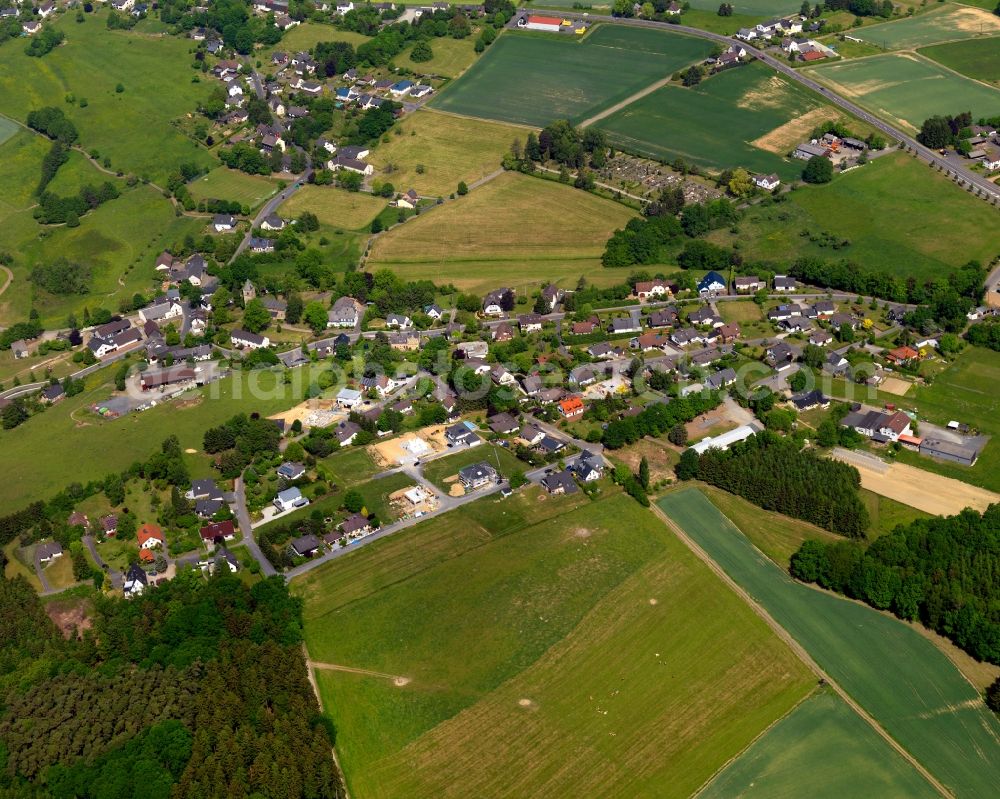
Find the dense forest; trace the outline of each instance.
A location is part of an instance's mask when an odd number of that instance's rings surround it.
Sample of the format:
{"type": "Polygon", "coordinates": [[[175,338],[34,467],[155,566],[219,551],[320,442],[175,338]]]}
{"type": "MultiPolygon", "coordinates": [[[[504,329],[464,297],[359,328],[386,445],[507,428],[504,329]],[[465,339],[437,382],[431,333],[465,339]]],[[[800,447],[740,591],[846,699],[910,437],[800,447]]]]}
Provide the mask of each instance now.
{"type": "Polygon", "coordinates": [[[188,571],[135,599],[101,597],[94,599],[90,629],[68,640],[56,628],[26,581],[0,579],[0,797],[147,799],[229,797],[338,798],[345,793],[332,757],[333,730],[321,714],[309,684],[302,650],[300,601],[291,597],[280,577],[249,587],[235,576],[219,574],[207,580],[197,571],[188,571]]]}
{"type": "Polygon", "coordinates": [[[823,528],[854,538],[864,538],[869,524],[869,515],[859,496],[860,478],[857,470],[849,465],[820,457],[810,451],[801,450],[798,442],[767,432],[763,432],[733,446],[728,450],[710,449],[700,456],[692,449],[685,451],[675,473],[681,479],[699,479],[742,497],[763,508],[807,521],[823,528]]]}
{"type": "Polygon", "coordinates": [[[824,543],[806,540],[791,560],[791,573],[795,577],[867,602],[875,608],[890,610],[902,619],[919,621],[948,638],[978,659],[1000,665],[1000,505],[992,505],[983,515],[969,509],[954,517],[917,520],[875,540],[867,549],[855,542],[824,543]]]}

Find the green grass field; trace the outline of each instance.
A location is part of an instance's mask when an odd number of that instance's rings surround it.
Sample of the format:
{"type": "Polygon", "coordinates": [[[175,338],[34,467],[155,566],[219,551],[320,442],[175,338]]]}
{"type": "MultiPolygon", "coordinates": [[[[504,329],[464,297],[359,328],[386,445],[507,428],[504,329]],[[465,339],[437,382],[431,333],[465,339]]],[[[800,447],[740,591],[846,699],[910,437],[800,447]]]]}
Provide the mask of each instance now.
{"type": "Polygon", "coordinates": [[[435,37],[430,40],[433,56],[431,60],[424,62],[415,62],[409,57],[412,48],[408,48],[393,60],[397,67],[410,70],[419,75],[437,76],[447,78],[455,78],[471,66],[477,58],[474,48],[474,35],[463,39],[455,39],[448,37],[435,37]]]}
{"type": "Polygon", "coordinates": [[[968,5],[948,4],[924,14],[868,27],[853,34],[876,45],[890,49],[910,49],[943,42],[1000,34],[1000,18],[981,8],[973,8],[968,5]]]}
{"type": "Polygon", "coordinates": [[[471,448],[467,448],[457,453],[429,461],[422,470],[426,479],[447,493],[459,470],[469,465],[487,460],[494,468],[499,468],[501,475],[507,479],[514,471],[526,471],[527,465],[520,461],[505,448],[486,443],[471,448]]]}
{"type": "Polygon", "coordinates": [[[376,167],[376,176],[381,180],[393,183],[398,192],[413,188],[422,196],[446,196],[456,190],[459,180],[470,184],[498,170],[505,151],[509,151],[515,138],[524,143],[527,130],[509,125],[422,110],[406,117],[398,123],[388,142],[377,145],[367,160],[376,167]],[[422,167],[422,173],[417,171],[418,165],[422,167]]]}
{"type": "Polygon", "coordinates": [[[579,122],[624,99],[652,83],[689,64],[703,59],[711,53],[711,45],[704,41],[667,32],[601,24],[581,41],[569,38],[563,40],[526,33],[504,33],[458,82],[449,86],[430,102],[432,106],[442,110],[472,116],[531,125],[541,127],[560,117],[579,122]]]}
{"type": "Polygon", "coordinates": [[[926,58],[908,53],[882,55],[831,64],[807,70],[811,76],[835,89],[838,93],[910,132],[916,132],[924,120],[931,116],[957,113],[956,109],[971,110],[973,118],[1000,114],[1000,91],[957,74],[926,58]]]}
{"type": "MultiPolygon", "coordinates": [[[[798,11],[801,4],[797,5],[791,0],[737,0],[732,4],[736,14],[748,15],[754,17],[772,17],[790,15],[798,11]]],[[[712,0],[691,0],[690,4],[692,8],[706,11],[717,12],[719,5],[712,0]]]]}
{"type": "Polygon", "coordinates": [[[522,290],[548,280],[570,287],[583,274],[593,283],[620,281],[621,276],[611,270],[602,270],[599,259],[609,235],[635,215],[633,211],[619,204],[561,184],[507,172],[457,200],[431,210],[377,238],[367,264],[372,269],[388,267],[407,279],[429,278],[443,283],[451,282],[464,291],[486,291],[505,285],[522,290]]]}
{"type": "Polygon", "coordinates": [[[71,151],[67,161],[60,168],[45,190],[64,196],[77,194],[84,185],[96,186],[108,181],[116,184],[120,190],[125,188],[124,182],[99,170],[85,155],[77,151],[71,151]]]}
{"type": "Polygon", "coordinates": [[[369,797],[517,797],[530,796],[685,797],[809,691],[814,681],[787,648],[649,513],[618,493],[594,503],[578,497],[537,499],[512,511],[522,524],[497,527],[508,501],[485,500],[474,518],[465,507],[360,550],[293,583],[293,591],[305,595],[306,638],[311,659],[362,670],[356,673],[319,669],[317,675],[324,706],[338,728],[338,753],[352,794],[369,797]]]}
{"type": "Polygon", "coordinates": [[[818,124],[820,117],[837,118],[839,114],[824,105],[819,96],[787,81],[762,64],[752,64],[745,67],[729,70],[704,81],[695,88],[684,88],[671,83],[596,123],[607,132],[612,143],[622,148],[665,161],[678,157],[714,170],[741,166],[758,173],[777,173],[786,180],[797,179],[801,173],[801,164],[785,156],[810,130],[789,123],[807,116],[818,124]],[[784,135],[786,125],[793,136],[784,135]]]}
{"type": "Polygon", "coordinates": [[[262,49],[261,54],[269,61],[271,55],[277,51],[293,54],[298,51],[311,50],[317,43],[322,42],[345,41],[356,47],[371,39],[362,34],[351,31],[340,30],[330,25],[309,21],[292,28],[283,35],[281,41],[273,47],[262,49]]]}
{"type": "Polygon", "coordinates": [[[944,44],[920,48],[919,53],[947,67],[974,79],[1000,85],[1000,38],[984,38],[944,44]]]}
{"type": "MultiPolygon", "coordinates": [[[[204,229],[204,220],[176,216],[170,204],[154,188],[141,185],[124,190],[121,197],[105,204],[84,216],[79,227],[42,227],[33,218],[28,208],[8,213],[0,228],[0,249],[14,253],[14,283],[0,298],[0,323],[8,323],[26,317],[33,303],[40,312],[43,324],[63,326],[69,312],[81,313],[84,307],[104,307],[116,312],[120,298],[150,290],[153,275],[151,265],[156,256],[166,247],[181,241],[187,233],[197,234],[204,229]],[[34,264],[51,261],[59,257],[90,266],[92,274],[89,294],[84,295],[52,296],[33,296],[33,289],[27,278],[34,264]]],[[[37,173],[30,181],[30,191],[37,185],[37,173]]],[[[18,198],[19,202],[31,203],[31,199],[18,198]]],[[[20,141],[15,137],[5,147],[20,141]]],[[[0,187],[6,183],[0,175],[0,187]]]]}
{"type": "Polygon", "coordinates": [[[909,626],[867,607],[793,582],[788,575],[764,556],[699,491],[687,490],[667,495],[658,504],[736,582],[744,588],[880,724],[959,799],[991,795],[1000,780],[1000,721],[983,705],[978,693],[936,647],[909,626]]]}
{"type": "Polygon", "coordinates": [[[99,9],[79,25],[71,13],[58,17],[54,25],[66,33],[66,43],[42,58],[27,57],[22,46],[6,47],[0,63],[0,112],[23,122],[30,110],[47,105],[60,107],[79,128],[81,145],[111,159],[112,168],[161,181],[182,161],[211,166],[217,162],[205,148],[182,134],[172,121],[195,111],[198,102],[208,97],[213,82],[205,79],[193,84],[189,40],[170,36],[150,36],[106,29],[107,12],[99,9]],[[77,104],[66,103],[67,94],[76,97],[77,104]],[[87,99],[87,108],[79,107],[80,98],[87,99]],[[115,91],[119,83],[125,88],[121,94],[115,91]]]}
{"type": "Polygon", "coordinates": [[[912,799],[938,797],[937,791],[842,700],[828,688],[808,698],[731,763],[698,795],[699,799],[750,799],[800,796],[805,785],[812,799],[840,799],[844,797],[877,796],[886,799],[912,799]]]}
{"type": "Polygon", "coordinates": [[[194,180],[189,186],[190,191],[195,200],[210,199],[218,199],[236,201],[253,209],[272,196],[277,190],[277,184],[267,177],[252,175],[225,167],[218,167],[207,174],[194,180]]]}
{"type": "MultiPolygon", "coordinates": [[[[63,401],[13,430],[0,432],[0,472],[8,476],[0,484],[0,508],[17,509],[36,499],[47,499],[71,483],[101,478],[110,472],[124,470],[133,463],[149,458],[168,435],[177,434],[183,447],[201,451],[204,431],[238,413],[260,412],[265,415],[289,408],[302,398],[303,388],[285,384],[280,376],[264,371],[242,374],[211,384],[196,395],[200,400],[179,405],[174,402],[116,420],[103,420],[88,410],[91,405],[109,396],[114,385],[110,382],[114,366],[89,376],[84,393],[63,401]]],[[[207,459],[200,455],[191,455],[192,471],[205,472],[194,476],[208,476],[207,459]]]]}
{"type": "Polygon", "coordinates": [[[863,269],[888,272],[905,279],[911,276],[919,280],[934,279],[974,258],[988,264],[1000,250],[1000,228],[996,224],[996,211],[957,187],[926,165],[904,154],[895,153],[877,158],[860,169],[835,177],[833,182],[822,187],[804,186],[789,194],[787,202],[767,208],[753,208],[739,226],[738,235],[725,230],[712,232],[709,239],[722,245],[739,241],[744,259],[771,261],[776,271],[799,256],[812,256],[830,260],[849,259],[863,269]],[[839,250],[821,247],[799,234],[803,231],[825,231],[851,244],[839,250]]]}
{"type": "Polygon", "coordinates": [[[346,230],[367,230],[371,222],[387,205],[387,199],[360,192],[351,192],[331,186],[308,185],[301,188],[279,207],[279,213],[286,217],[296,217],[306,210],[314,213],[322,224],[346,230]]]}
{"type": "Polygon", "coordinates": [[[1,145],[16,134],[21,129],[19,125],[12,120],[2,116],[0,116],[0,145],[1,145]]]}

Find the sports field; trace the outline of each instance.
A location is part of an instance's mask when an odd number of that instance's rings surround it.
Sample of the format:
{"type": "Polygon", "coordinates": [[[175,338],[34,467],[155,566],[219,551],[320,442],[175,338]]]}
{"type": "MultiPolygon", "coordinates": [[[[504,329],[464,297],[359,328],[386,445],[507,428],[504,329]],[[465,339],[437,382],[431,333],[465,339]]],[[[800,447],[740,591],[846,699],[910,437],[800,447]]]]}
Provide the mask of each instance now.
{"type": "Polygon", "coordinates": [[[845,797],[877,796],[883,799],[929,799],[940,796],[933,787],[833,691],[826,689],[808,698],[736,759],[698,795],[699,799],[769,799],[800,796],[806,785],[811,799],[841,799],[845,797]]]}
{"type": "Polygon", "coordinates": [[[42,58],[27,57],[22,46],[5,47],[0,63],[0,112],[24,122],[29,111],[44,106],[59,106],[79,128],[81,145],[111,159],[112,168],[161,181],[183,161],[212,166],[218,163],[204,147],[185,136],[172,121],[195,111],[198,102],[209,97],[213,82],[205,79],[193,84],[189,40],[171,36],[156,37],[106,29],[107,12],[101,9],[87,15],[85,24],[77,24],[73,14],[62,15],[52,24],[66,33],[66,42],[42,58]],[[87,107],[80,107],[79,99],[86,99],[87,107]],[[115,92],[119,82],[125,91],[115,92]],[[75,98],[75,103],[66,102],[67,96],[75,98]]]}
{"type": "Polygon", "coordinates": [[[1000,85],[1000,38],[984,38],[924,47],[917,51],[922,55],[932,59],[947,67],[974,79],[1000,85]]]}
{"type": "Polygon", "coordinates": [[[538,499],[537,489],[529,489],[530,503],[484,500],[372,545],[292,584],[305,597],[306,637],[310,659],[357,671],[316,670],[324,707],[338,729],[338,752],[352,795],[368,797],[687,796],[811,689],[813,678],[784,645],[650,514],[620,493],[592,504],[578,497],[538,499]]]}
{"type": "Polygon", "coordinates": [[[367,229],[371,222],[387,205],[387,199],[360,192],[351,192],[331,186],[307,185],[298,190],[279,207],[279,213],[286,217],[296,217],[305,211],[314,212],[321,224],[348,230],[367,229]]]}
{"type": "Polygon", "coordinates": [[[612,231],[625,225],[635,213],[619,204],[561,184],[507,172],[453,202],[449,202],[380,236],[375,242],[367,265],[371,269],[389,267],[407,279],[428,278],[443,283],[451,282],[464,291],[483,292],[502,286],[526,289],[549,279],[568,287],[584,274],[593,283],[619,281],[621,276],[601,267],[600,256],[612,231]]]}
{"type": "Polygon", "coordinates": [[[836,177],[832,183],[820,187],[804,186],[788,195],[788,201],[775,207],[750,209],[737,235],[727,230],[714,231],[708,239],[725,246],[739,240],[744,258],[787,263],[800,256],[850,260],[863,269],[886,272],[902,278],[933,279],[974,259],[988,264],[1000,250],[1000,227],[996,223],[996,211],[959,188],[925,164],[901,153],[892,153],[875,159],[860,169],[836,177]],[[824,231],[851,244],[838,250],[822,247],[799,234],[804,230],[824,231]]]}
{"type": "Polygon", "coordinates": [[[515,138],[524,142],[528,130],[501,123],[473,119],[435,112],[428,109],[407,116],[397,124],[387,143],[378,143],[367,160],[376,167],[376,178],[393,183],[398,192],[414,188],[421,196],[447,196],[456,190],[459,180],[470,184],[496,171],[505,152],[509,151],[515,138]]]}
{"type": "Polygon", "coordinates": [[[815,78],[878,115],[910,132],[916,132],[924,120],[934,115],[947,115],[970,109],[974,118],[1000,114],[1000,91],[959,75],[930,60],[911,53],[882,55],[836,63],[807,70],[815,78]]]}
{"type": "Polygon", "coordinates": [[[801,163],[784,157],[820,123],[840,116],[833,108],[823,104],[818,96],[784,79],[762,64],[758,63],[720,73],[690,89],[671,84],[663,87],[598,122],[597,126],[606,131],[612,143],[630,151],[669,161],[677,157],[716,170],[741,166],[758,173],[777,173],[788,181],[801,175],[801,163]]]}
{"type": "Polygon", "coordinates": [[[215,199],[235,201],[252,209],[259,205],[274,194],[277,189],[276,183],[267,177],[252,175],[225,167],[218,167],[207,174],[194,180],[188,187],[195,200],[215,199]]]}
{"type": "Polygon", "coordinates": [[[713,51],[710,43],[670,32],[601,24],[581,41],[568,37],[564,40],[518,32],[504,32],[460,80],[444,89],[431,103],[433,107],[450,112],[541,127],[556,119],[584,120],[629,97],[643,88],[683,67],[706,58],[713,51]]]}
{"type": "Polygon", "coordinates": [[[907,625],[867,607],[797,583],[759,551],[697,490],[689,489],[667,495],[658,504],[734,581],[744,588],[863,708],[959,799],[991,795],[1000,780],[1000,721],[984,706],[978,693],[938,649],[907,625]]]}
{"type": "Polygon", "coordinates": [[[860,29],[850,34],[876,45],[889,49],[910,49],[943,42],[1000,34],[1000,18],[986,10],[962,5],[948,4],[925,14],[860,29]]]}

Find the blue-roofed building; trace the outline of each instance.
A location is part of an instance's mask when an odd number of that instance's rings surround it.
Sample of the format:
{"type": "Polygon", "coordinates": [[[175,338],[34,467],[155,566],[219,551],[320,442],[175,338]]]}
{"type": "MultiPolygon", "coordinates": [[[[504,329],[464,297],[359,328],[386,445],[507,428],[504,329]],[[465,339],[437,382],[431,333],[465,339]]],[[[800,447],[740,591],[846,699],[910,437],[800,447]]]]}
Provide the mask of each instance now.
{"type": "Polygon", "coordinates": [[[703,279],[699,282],[697,288],[700,295],[720,293],[726,291],[726,281],[724,277],[714,270],[707,273],[703,279]]]}
{"type": "Polygon", "coordinates": [[[391,87],[390,88],[390,92],[395,96],[403,96],[409,94],[415,84],[411,81],[406,80],[398,82],[391,87]]]}

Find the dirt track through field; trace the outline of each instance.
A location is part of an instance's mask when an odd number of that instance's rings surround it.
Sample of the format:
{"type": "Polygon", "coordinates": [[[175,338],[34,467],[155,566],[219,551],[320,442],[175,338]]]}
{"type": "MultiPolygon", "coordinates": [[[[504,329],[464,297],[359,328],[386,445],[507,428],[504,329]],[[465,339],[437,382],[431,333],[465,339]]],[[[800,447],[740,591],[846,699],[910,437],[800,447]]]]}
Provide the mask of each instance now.
{"type": "Polygon", "coordinates": [[[579,128],[585,128],[596,122],[609,116],[664,86],[668,84],[672,80],[672,76],[668,76],[649,85],[630,96],[580,123],[579,128]]]}
{"type": "Polygon", "coordinates": [[[1000,501],[1000,495],[955,479],[939,475],[905,464],[893,463],[883,472],[868,468],[858,460],[850,460],[859,470],[862,487],[873,492],[934,515],[955,515],[968,506],[983,512],[989,505],[1000,501]]]}
{"type": "Polygon", "coordinates": [[[773,631],[815,674],[826,682],[843,700],[944,797],[955,799],[953,794],[904,748],[862,707],[835,681],[828,675],[794,637],[789,633],[760,605],[738,584],[677,524],[653,503],[652,508],[655,515],[662,520],[695,555],[703,562],[761,618],[773,631]]]}
{"type": "Polygon", "coordinates": [[[398,687],[402,687],[408,684],[412,680],[407,677],[341,665],[322,662],[318,662],[307,659],[307,665],[311,670],[314,669],[336,671],[367,676],[379,677],[390,680],[398,687]]]}

